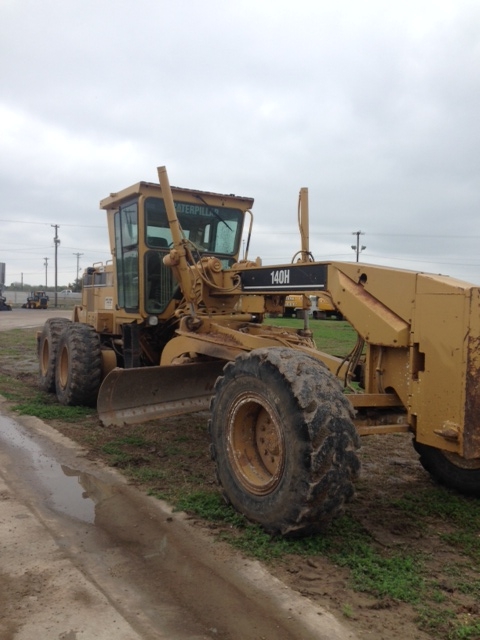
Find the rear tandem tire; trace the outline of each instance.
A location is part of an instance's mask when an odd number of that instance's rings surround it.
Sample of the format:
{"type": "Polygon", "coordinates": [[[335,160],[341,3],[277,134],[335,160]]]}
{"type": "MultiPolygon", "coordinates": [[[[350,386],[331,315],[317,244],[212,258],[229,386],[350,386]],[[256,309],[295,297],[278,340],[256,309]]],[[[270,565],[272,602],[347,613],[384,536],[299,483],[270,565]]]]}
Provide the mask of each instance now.
{"type": "Polygon", "coordinates": [[[61,334],[70,321],[65,318],[51,318],[45,322],[38,343],[39,377],[39,385],[44,392],[55,392],[55,371],[58,346],[61,334]]]}
{"type": "Polygon", "coordinates": [[[58,347],[55,378],[57,399],[62,405],[78,405],[95,406],[101,382],[102,371],[101,362],[100,338],[92,326],[81,323],[71,323],[62,333],[58,347]]]}
{"type": "Polygon", "coordinates": [[[465,460],[454,454],[449,453],[424,444],[419,443],[414,440],[414,447],[420,457],[420,462],[426,471],[428,471],[436,481],[448,487],[456,490],[466,495],[480,497],[480,459],[476,459],[471,461],[465,460]]]}
{"type": "Polygon", "coordinates": [[[219,481],[229,502],[249,519],[260,524],[270,533],[294,537],[314,534],[324,529],[327,524],[342,511],[344,505],[354,494],[354,482],[361,467],[355,450],[361,445],[352,420],[353,412],[336,379],[323,364],[312,357],[292,349],[282,348],[256,349],[226,365],[223,376],[217,380],[211,407],[210,433],[212,440],[212,452],[219,481]]]}

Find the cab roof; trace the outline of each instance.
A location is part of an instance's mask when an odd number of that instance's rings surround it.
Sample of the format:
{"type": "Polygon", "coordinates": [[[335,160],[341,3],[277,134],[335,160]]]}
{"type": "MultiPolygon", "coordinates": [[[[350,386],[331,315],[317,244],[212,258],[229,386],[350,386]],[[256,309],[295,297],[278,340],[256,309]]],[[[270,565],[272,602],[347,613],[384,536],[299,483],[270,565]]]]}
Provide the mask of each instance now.
{"type": "MultiPolygon", "coordinates": [[[[223,206],[234,208],[239,208],[244,211],[250,209],[253,205],[254,199],[249,197],[237,196],[233,194],[225,194],[171,186],[171,189],[174,200],[196,203],[200,200],[205,202],[210,205],[223,206]]],[[[132,199],[140,195],[156,197],[162,197],[162,191],[159,184],[142,181],[120,191],[116,193],[112,193],[107,197],[100,201],[100,208],[105,210],[116,209],[123,203],[132,199]]]]}

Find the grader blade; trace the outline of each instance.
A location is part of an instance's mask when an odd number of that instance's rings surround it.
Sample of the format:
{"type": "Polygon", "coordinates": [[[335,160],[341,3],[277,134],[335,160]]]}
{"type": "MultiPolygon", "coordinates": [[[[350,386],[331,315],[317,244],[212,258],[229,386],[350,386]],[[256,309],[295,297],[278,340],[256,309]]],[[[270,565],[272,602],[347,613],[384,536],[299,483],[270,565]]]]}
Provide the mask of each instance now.
{"type": "Polygon", "coordinates": [[[97,403],[99,417],[104,426],[120,426],[124,424],[137,424],[155,419],[185,414],[208,409],[217,377],[221,375],[225,362],[221,361],[213,361],[200,363],[126,369],[116,368],[107,375],[100,388],[97,403]]]}

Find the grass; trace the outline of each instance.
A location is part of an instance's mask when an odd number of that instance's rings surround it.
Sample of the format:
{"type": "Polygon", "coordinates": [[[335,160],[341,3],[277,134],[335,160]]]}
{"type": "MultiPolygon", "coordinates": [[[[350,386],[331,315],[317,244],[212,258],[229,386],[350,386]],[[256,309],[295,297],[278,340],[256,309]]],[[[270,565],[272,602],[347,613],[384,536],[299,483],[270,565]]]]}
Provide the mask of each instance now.
{"type": "Polygon", "coordinates": [[[22,400],[26,397],[25,390],[25,386],[24,382],[13,377],[5,374],[0,374],[0,387],[2,395],[8,400],[13,401],[18,400],[22,400]]]}
{"type": "Polygon", "coordinates": [[[28,400],[15,402],[12,409],[21,415],[32,415],[44,420],[56,420],[74,423],[81,418],[89,417],[97,412],[93,409],[88,407],[72,406],[64,406],[52,401],[48,395],[43,393],[38,393],[28,400]]]}
{"type": "Polygon", "coordinates": [[[0,331],[0,351],[3,362],[15,365],[20,359],[29,361],[36,371],[37,366],[36,339],[36,334],[33,330],[16,329],[8,331],[0,331]]]}
{"type": "Polygon", "coordinates": [[[101,450],[107,457],[110,465],[122,468],[129,468],[143,463],[145,464],[149,462],[149,458],[141,451],[138,453],[132,453],[132,450],[139,449],[144,450],[149,443],[142,434],[133,434],[107,441],[101,448],[101,450]]]}
{"type": "MultiPolygon", "coordinates": [[[[343,357],[349,353],[356,343],[357,335],[349,323],[345,321],[331,320],[317,320],[309,319],[309,328],[313,334],[313,338],[318,349],[334,355],[343,357]]],[[[295,329],[301,329],[304,325],[304,321],[296,318],[268,318],[265,324],[280,326],[295,329]]]]}
{"type": "MultiPolygon", "coordinates": [[[[478,640],[480,636],[480,621],[475,603],[480,600],[480,579],[477,566],[472,569],[478,578],[466,581],[467,569],[465,565],[448,565],[445,570],[451,579],[449,586],[432,581],[428,553],[409,552],[402,548],[393,551],[380,546],[362,526],[349,514],[334,521],[325,534],[299,540],[275,538],[267,534],[258,526],[252,524],[226,504],[219,495],[201,491],[185,495],[176,502],[175,507],[217,524],[220,539],[227,541],[247,555],[263,561],[270,565],[276,561],[290,557],[326,558],[336,565],[349,570],[351,588],[378,598],[380,602],[401,602],[412,606],[416,614],[418,627],[439,640],[478,640]],[[467,596],[470,605],[461,601],[463,595],[467,596]],[[474,613],[467,613],[470,606],[474,613]]],[[[449,495],[447,501],[450,506],[443,517],[451,524],[458,521],[458,514],[463,513],[468,518],[469,501],[460,496],[449,495]]],[[[428,504],[429,491],[424,491],[421,500],[412,500],[418,509],[422,503],[428,504]]],[[[354,617],[352,605],[343,605],[342,614],[349,618],[354,617]]],[[[433,487],[432,494],[432,504],[439,504],[439,492],[433,487]]],[[[462,526],[468,526],[467,521],[461,517],[462,526]]],[[[408,505],[410,496],[406,494],[404,500],[408,505]]],[[[473,532],[478,538],[478,528],[473,532]]],[[[440,489],[440,495],[448,491],[440,489]]]]}
{"type": "Polygon", "coordinates": [[[449,608],[438,609],[433,613],[429,608],[420,608],[419,617],[419,626],[425,631],[431,633],[433,638],[443,638],[446,640],[479,640],[480,636],[480,622],[472,620],[468,613],[459,616],[453,609],[449,608]]]}
{"type": "Polygon", "coordinates": [[[417,491],[416,493],[404,496],[402,499],[395,502],[395,506],[415,516],[436,516],[445,520],[449,520],[463,528],[469,528],[480,529],[480,503],[475,499],[462,496],[438,485],[430,488],[417,491]]]}
{"type": "Polygon", "coordinates": [[[252,557],[268,562],[286,555],[307,556],[325,556],[341,567],[347,567],[351,572],[352,585],[354,589],[373,594],[380,598],[388,597],[404,602],[414,603],[419,601],[425,588],[425,580],[422,574],[422,560],[417,556],[403,553],[393,554],[382,554],[376,549],[370,536],[355,520],[348,516],[337,519],[324,534],[302,539],[273,538],[260,527],[250,523],[233,509],[225,504],[220,496],[200,491],[183,497],[177,502],[176,507],[211,521],[237,527],[233,533],[226,528],[220,536],[252,557]]]}
{"type": "Polygon", "coordinates": [[[480,504],[478,500],[457,494],[442,487],[434,487],[425,490],[421,490],[411,495],[404,496],[402,500],[395,501],[394,506],[407,514],[423,518],[435,518],[449,525],[450,531],[439,532],[439,537],[448,544],[455,547],[465,555],[480,563],[480,504]]]}
{"type": "Polygon", "coordinates": [[[347,618],[353,618],[354,616],[354,611],[351,605],[346,603],[342,607],[342,611],[343,615],[347,618]]]}
{"type": "Polygon", "coordinates": [[[21,415],[28,415],[37,417],[44,420],[55,420],[74,423],[80,419],[96,415],[95,409],[86,407],[70,406],[64,406],[57,403],[51,395],[40,392],[36,392],[32,394],[25,394],[25,384],[22,380],[18,380],[8,375],[0,374],[0,387],[1,393],[7,400],[11,402],[11,409],[21,415]]]}

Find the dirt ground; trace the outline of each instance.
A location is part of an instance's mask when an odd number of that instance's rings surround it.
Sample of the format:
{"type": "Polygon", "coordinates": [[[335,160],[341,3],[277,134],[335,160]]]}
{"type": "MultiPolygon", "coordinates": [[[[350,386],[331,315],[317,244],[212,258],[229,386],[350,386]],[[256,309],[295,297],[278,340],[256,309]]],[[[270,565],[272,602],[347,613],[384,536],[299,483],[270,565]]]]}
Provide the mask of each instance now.
{"type": "MultiPolygon", "coordinates": [[[[429,577],[457,619],[478,620],[480,606],[473,595],[459,592],[448,577],[446,566],[462,567],[465,581],[480,584],[479,566],[465,558],[455,547],[447,543],[442,535],[448,527],[441,515],[419,519],[395,508],[395,503],[432,487],[433,482],[421,466],[408,434],[383,436],[372,436],[363,439],[361,452],[362,472],[355,499],[348,505],[348,514],[363,527],[381,551],[393,551],[422,557],[428,566],[429,577]]],[[[267,563],[269,571],[304,597],[320,605],[338,617],[361,639],[384,640],[425,640],[435,638],[477,640],[480,635],[449,635],[446,631],[440,637],[437,631],[420,630],[418,607],[395,599],[376,596],[353,588],[350,570],[319,555],[292,555],[267,563]]],[[[198,415],[193,419],[174,420],[162,425],[148,425],[143,428],[142,436],[155,443],[142,458],[134,448],[130,451],[129,464],[148,465],[151,458],[161,458],[168,467],[168,451],[178,445],[180,431],[189,443],[189,453],[176,458],[176,465],[187,475],[193,475],[200,483],[214,484],[214,469],[208,454],[207,430],[198,428],[198,424],[206,421],[206,415],[198,415]]],[[[36,359],[26,355],[21,364],[6,360],[0,356],[0,372],[15,376],[34,390],[36,383],[36,359]]],[[[107,440],[101,428],[92,417],[90,441],[92,459],[100,458],[111,464],[113,458],[103,452],[101,444],[107,440]]],[[[51,425],[72,439],[88,446],[79,424],[50,421],[51,425]]],[[[191,524],[216,537],[222,527],[192,517],[191,524]]],[[[158,494],[168,490],[169,477],[155,479],[154,488],[158,494]]],[[[128,427],[115,432],[118,439],[128,433],[128,427]]],[[[145,488],[141,481],[135,480],[140,490],[145,488]]],[[[232,558],[239,554],[232,549],[232,558]]]]}

